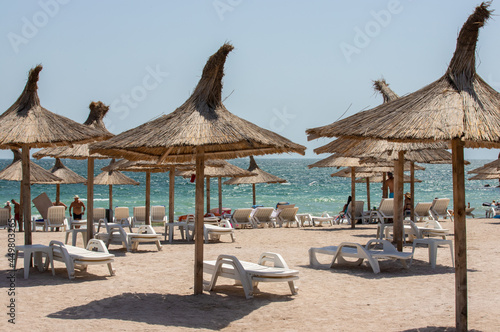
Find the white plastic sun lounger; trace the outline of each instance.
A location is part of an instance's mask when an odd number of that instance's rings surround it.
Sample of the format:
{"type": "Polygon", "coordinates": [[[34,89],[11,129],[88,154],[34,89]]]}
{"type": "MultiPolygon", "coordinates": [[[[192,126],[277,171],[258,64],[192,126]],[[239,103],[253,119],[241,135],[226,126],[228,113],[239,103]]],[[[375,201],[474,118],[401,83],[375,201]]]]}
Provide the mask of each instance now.
{"type": "Polygon", "coordinates": [[[112,265],[115,256],[109,253],[103,241],[95,239],[90,239],[87,245],[87,249],[66,245],[61,242],[54,240],[50,242],[50,246],[53,252],[53,259],[58,261],[65,262],[69,279],[73,279],[75,276],[75,267],[82,268],[85,272],[88,265],[107,264],[111,276],[115,275],[115,270],[112,265]]]}
{"type": "Polygon", "coordinates": [[[366,259],[372,268],[374,273],[379,273],[380,269],[378,261],[380,259],[398,259],[406,269],[407,267],[406,260],[411,258],[413,254],[397,251],[393,245],[388,240],[372,239],[364,246],[360,244],[351,242],[344,242],[337,246],[331,246],[319,248],[310,248],[309,253],[310,265],[320,265],[316,257],[317,253],[325,254],[334,256],[330,267],[332,267],[337,259],[340,264],[361,265],[365,259],[366,259]],[[377,250],[371,249],[372,244],[383,243],[383,250],[377,250]],[[353,262],[344,260],[344,257],[357,258],[357,260],[353,262]]]}
{"type": "Polygon", "coordinates": [[[205,273],[213,275],[210,282],[206,287],[206,290],[211,291],[214,289],[218,276],[237,280],[242,283],[246,298],[249,299],[253,297],[253,293],[258,290],[257,286],[259,282],[288,282],[291,291],[293,295],[297,294],[298,289],[295,284],[295,280],[299,279],[299,270],[289,269],[286,263],[280,254],[267,252],[261,255],[257,263],[253,263],[239,260],[235,256],[227,255],[219,255],[217,260],[208,261],[204,261],[203,270],[205,273]],[[266,262],[270,262],[274,266],[265,266],[266,262]]]}
{"type": "Polygon", "coordinates": [[[226,225],[225,226],[225,227],[218,226],[210,224],[204,224],[204,235],[205,243],[208,244],[208,242],[209,238],[215,240],[219,240],[220,236],[223,235],[230,235],[233,243],[234,241],[235,243],[234,233],[234,229],[233,229],[229,220],[223,219],[220,224],[226,225]]]}
{"type": "Polygon", "coordinates": [[[159,252],[162,248],[160,241],[162,236],[161,234],[157,234],[151,225],[141,225],[137,232],[127,234],[128,239],[128,243],[129,243],[132,251],[136,251],[138,247],[139,243],[146,242],[155,242],[155,243],[159,252]]]}

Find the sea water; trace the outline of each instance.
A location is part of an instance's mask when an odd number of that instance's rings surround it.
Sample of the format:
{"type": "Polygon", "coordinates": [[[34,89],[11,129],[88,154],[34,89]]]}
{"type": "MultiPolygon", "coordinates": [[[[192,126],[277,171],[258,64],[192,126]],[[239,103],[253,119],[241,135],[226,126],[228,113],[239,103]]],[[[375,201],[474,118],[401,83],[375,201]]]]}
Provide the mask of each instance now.
{"type": "MultiPolygon", "coordinates": [[[[256,157],[257,163],[262,170],[287,180],[285,184],[256,184],[256,204],[266,206],[275,207],[277,202],[288,202],[299,207],[299,213],[308,213],[319,215],[325,212],[335,216],[341,210],[351,192],[351,183],[350,178],[331,177],[330,174],[336,172],[337,168],[307,168],[320,158],[272,158],[256,157]]],[[[415,177],[423,182],[415,184],[415,202],[430,202],[435,198],[451,198],[449,209],[453,209],[453,199],[452,168],[451,164],[441,165],[421,164],[426,170],[415,172],[415,177]]],[[[483,165],[492,160],[470,160],[470,165],[465,166],[466,202],[476,209],[473,213],[477,216],[484,216],[486,209],[481,203],[500,199],[500,191],[497,180],[480,181],[467,179],[473,175],[466,172],[483,165]]],[[[137,186],[129,185],[113,185],[113,207],[128,206],[131,214],[133,206],[145,206],[145,172],[123,172],[128,176],[141,183],[137,186]]],[[[190,182],[190,178],[175,177],[175,216],[194,213],[195,205],[195,184],[190,182]]],[[[252,207],[252,185],[222,185],[223,206],[233,209],[252,207]]],[[[151,173],[151,205],[163,205],[168,207],[168,173],[151,173]]],[[[79,195],[82,201],[86,204],[86,186],[82,184],[60,184],[61,201],[68,205],[72,202],[74,195],[79,195]]],[[[0,207],[13,198],[19,201],[20,191],[20,182],[0,180],[0,207]]],[[[94,207],[109,208],[109,187],[105,185],[94,185],[94,207]]],[[[45,191],[53,202],[56,198],[56,185],[42,185],[34,184],[31,188],[32,199],[45,191]]],[[[87,177],[87,161],[63,159],[65,166],[82,176],[87,177]]],[[[372,208],[378,206],[382,195],[380,183],[370,183],[370,199],[372,208]]],[[[210,203],[212,209],[218,207],[218,186],[216,178],[211,178],[210,203]]],[[[356,200],[363,200],[365,204],[364,209],[368,209],[366,183],[357,183],[356,188],[356,200]]],[[[46,169],[51,169],[54,164],[54,159],[46,158],[33,161],[46,169]]],[[[248,157],[228,161],[237,166],[247,170],[249,162],[248,157]]],[[[95,176],[101,173],[101,168],[109,164],[109,160],[95,160],[95,176]]],[[[12,160],[0,160],[0,169],[6,168],[12,160]]],[[[32,216],[39,216],[39,213],[32,203],[32,216]]],[[[405,184],[404,191],[410,191],[410,184],[405,184]]]]}

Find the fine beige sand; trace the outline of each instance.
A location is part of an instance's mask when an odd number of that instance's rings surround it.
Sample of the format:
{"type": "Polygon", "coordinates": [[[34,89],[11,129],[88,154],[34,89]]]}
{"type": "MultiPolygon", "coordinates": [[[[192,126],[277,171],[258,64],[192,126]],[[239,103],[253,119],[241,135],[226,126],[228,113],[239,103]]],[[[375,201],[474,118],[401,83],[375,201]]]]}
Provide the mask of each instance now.
{"type": "MultiPolygon", "coordinates": [[[[355,267],[338,265],[329,269],[330,256],[320,256],[321,267],[309,267],[308,248],[339,244],[344,241],[364,243],[375,236],[376,225],[358,225],[354,231],[347,225],[317,227],[236,230],[236,242],[231,243],[228,236],[221,237],[221,242],[204,245],[205,259],[214,259],[221,253],[237,255],[241,260],[256,261],[260,253],[267,251],[280,253],[291,267],[300,270],[299,294],[291,296],[287,283],[261,283],[253,299],[246,300],[241,287],[233,285],[233,280],[220,278],[215,292],[193,296],[194,244],[177,241],[173,244],[164,243],[163,250],[158,252],[154,244],[140,244],[138,252],[130,253],[115,244],[108,249],[115,255],[116,276],[110,277],[106,265],[89,266],[87,272],[76,271],[76,280],[69,280],[63,263],[56,261],[56,276],[31,268],[28,280],[23,279],[23,257],[18,262],[15,295],[16,311],[15,326],[9,324],[5,312],[0,321],[0,330],[5,331],[50,331],[54,330],[147,331],[165,330],[170,331],[198,330],[251,331],[453,331],[455,324],[455,276],[448,248],[438,248],[437,267],[432,269],[428,261],[428,250],[423,247],[417,248],[412,266],[405,270],[398,261],[381,261],[381,274],[374,274],[367,264],[355,267]]],[[[498,331],[500,326],[499,304],[500,290],[499,268],[500,264],[499,221],[495,219],[467,219],[468,255],[469,329],[480,331],[498,331]]],[[[9,270],[7,255],[7,232],[0,229],[3,257],[0,263],[2,284],[8,287],[6,280],[9,270]]],[[[48,244],[51,239],[64,240],[63,232],[35,232],[32,243],[48,244]]],[[[2,306],[6,312],[9,299],[6,291],[2,291],[2,306]]],[[[24,244],[24,233],[17,233],[16,244],[24,244]]],[[[453,223],[445,220],[443,227],[453,229],[453,223]]],[[[411,245],[406,245],[403,251],[411,251],[411,245]]],[[[77,245],[83,246],[79,236],[77,245]]]]}

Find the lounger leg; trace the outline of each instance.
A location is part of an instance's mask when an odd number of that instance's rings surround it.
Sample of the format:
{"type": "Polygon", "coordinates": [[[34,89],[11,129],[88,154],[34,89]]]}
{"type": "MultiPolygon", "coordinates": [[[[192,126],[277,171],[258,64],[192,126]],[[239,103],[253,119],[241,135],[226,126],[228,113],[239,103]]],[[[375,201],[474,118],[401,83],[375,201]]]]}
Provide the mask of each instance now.
{"type": "Polygon", "coordinates": [[[113,263],[108,263],[107,265],[111,276],[114,276],[116,271],[113,267],[112,264],[113,263]]]}
{"type": "Polygon", "coordinates": [[[162,246],[161,245],[160,240],[156,240],[156,244],[158,251],[161,251],[162,250],[162,246]]]}
{"type": "Polygon", "coordinates": [[[233,243],[234,241],[235,243],[235,239],[233,233],[231,233],[230,235],[233,243]]]}
{"type": "Polygon", "coordinates": [[[320,265],[319,261],[317,260],[315,248],[310,248],[309,251],[309,261],[310,265],[314,266],[316,265],[320,265]]]}
{"type": "Polygon", "coordinates": [[[296,281],[289,281],[289,283],[288,281],[289,287],[291,291],[292,295],[296,295],[298,292],[298,287],[296,287],[295,282],[296,281]]]}

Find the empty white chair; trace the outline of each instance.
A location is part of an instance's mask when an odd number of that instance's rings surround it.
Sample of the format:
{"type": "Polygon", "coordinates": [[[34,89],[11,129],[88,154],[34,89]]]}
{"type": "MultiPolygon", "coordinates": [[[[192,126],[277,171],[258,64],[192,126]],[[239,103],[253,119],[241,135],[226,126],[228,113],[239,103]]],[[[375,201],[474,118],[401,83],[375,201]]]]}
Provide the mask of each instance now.
{"type": "Polygon", "coordinates": [[[146,208],[145,206],[141,206],[139,207],[133,207],[133,219],[132,224],[134,227],[138,227],[135,225],[142,224],[146,224],[146,208]]]}
{"type": "Polygon", "coordinates": [[[115,208],[114,217],[114,222],[122,225],[123,226],[129,227],[130,232],[132,232],[132,228],[133,224],[131,224],[131,219],[129,215],[129,208],[127,207],[117,207],[115,208]]]}
{"type": "Polygon", "coordinates": [[[252,209],[250,208],[244,208],[240,209],[236,209],[231,216],[230,221],[233,227],[233,228],[240,227],[242,228],[248,225],[253,228],[255,227],[255,226],[252,220],[251,215],[252,209]]]}
{"type": "Polygon", "coordinates": [[[448,216],[453,222],[453,217],[449,211],[448,212],[448,207],[450,200],[449,198],[445,198],[437,199],[437,198],[433,200],[432,205],[430,209],[432,215],[435,220],[439,221],[439,218],[444,218],[445,220],[448,216]]]}
{"type": "Polygon", "coordinates": [[[270,227],[275,227],[275,218],[271,217],[274,210],[274,208],[270,207],[259,207],[254,210],[252,217],[253,221],[256,226],[262,226],[262,227],[267,224],[270,227]]]}
{"type": "Polygon", "coordinates": [[[299,208],[298,207],[294,207],[292,208],[287,208],[283,209],[278,215],[277,220],[281,228],[286,223],[285,227],[290,227],[292,223],[296,223],[297,227],[300,227],[300,222],[296,216],[299,208]]]}
{"type": "Polygon", "coordinates": [[[65,216],[65,207],[63,206],[52,206],[48,208],[47,217],[44,221],[44,231],[46,231],[50,228],[52,230],[54,230],[54,228],[63,228],[64,231],[66,231],[67,225],[67,220],[65,216]]]}

